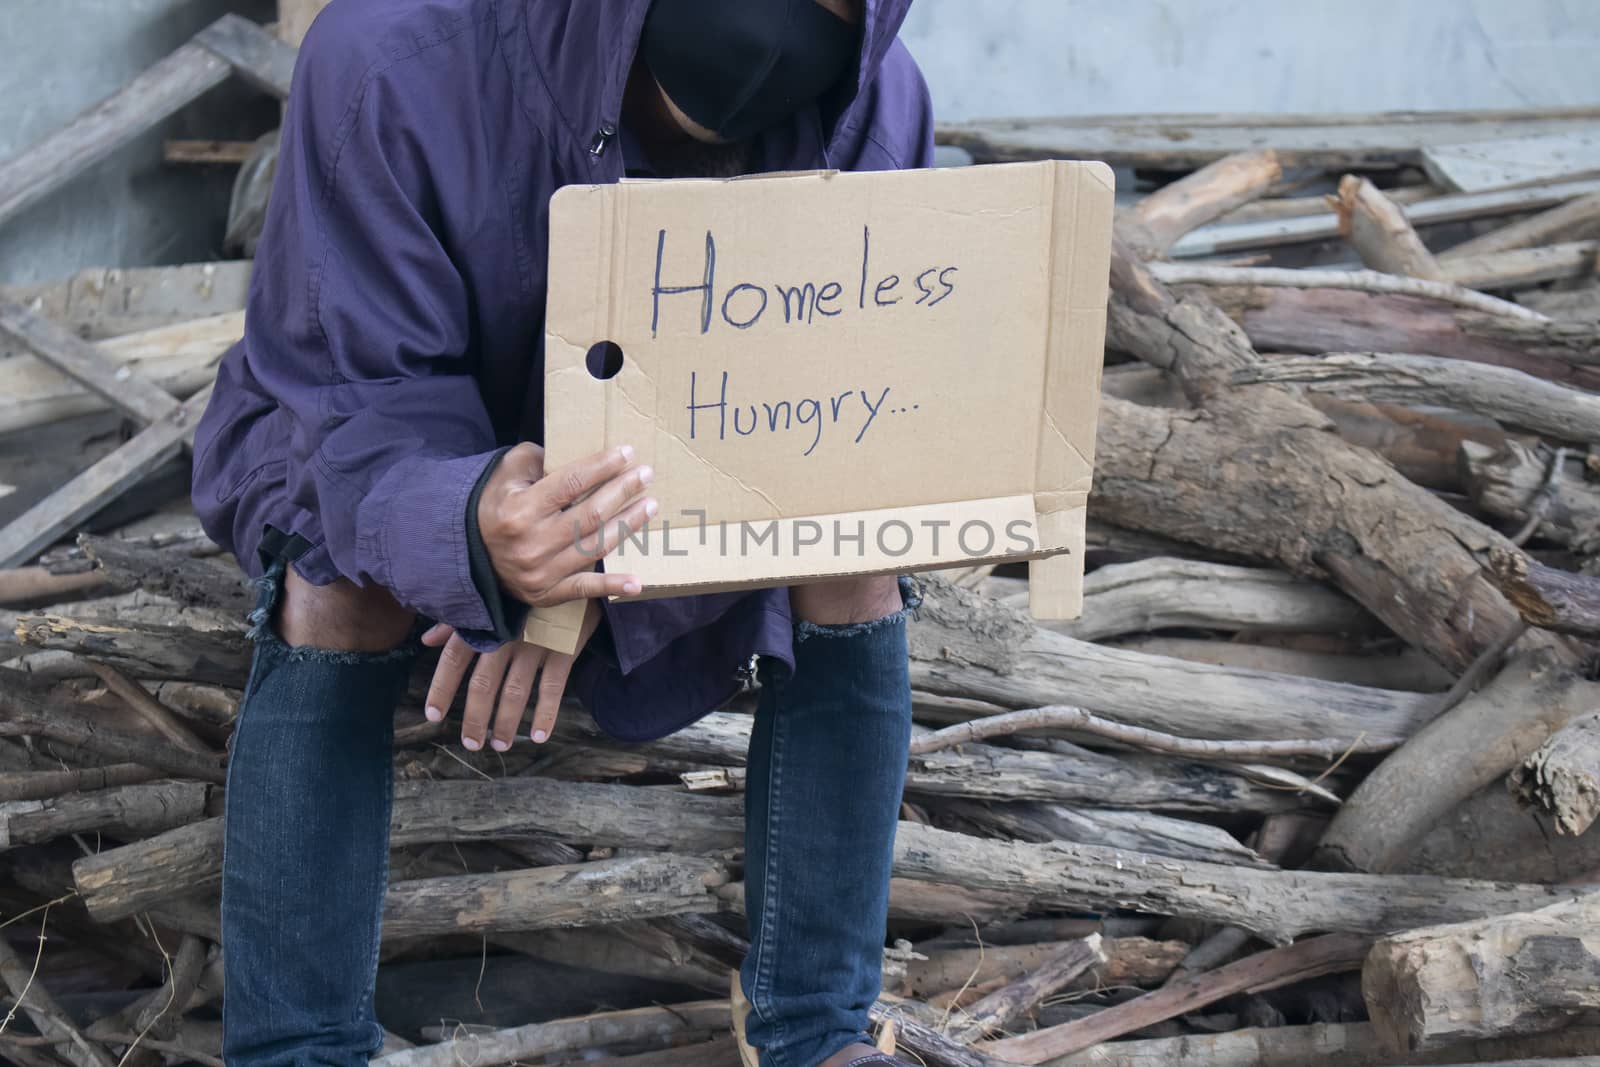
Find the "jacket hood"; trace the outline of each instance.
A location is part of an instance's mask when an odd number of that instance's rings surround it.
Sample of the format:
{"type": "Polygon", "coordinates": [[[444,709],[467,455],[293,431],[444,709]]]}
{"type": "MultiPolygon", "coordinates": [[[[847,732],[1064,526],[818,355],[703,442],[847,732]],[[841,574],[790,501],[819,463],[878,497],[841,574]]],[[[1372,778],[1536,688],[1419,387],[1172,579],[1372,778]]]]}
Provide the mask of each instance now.
{"type": "MultiPolygon", "coordinates": [[[[623,95],[651,0],[501,0],[507,10],[502,16],[501,34],[525,33],[533,69],[510,71],[529,92],[544,93],[566,127],[574,145],[586,152],[597,138],[612,136],[620,124],[623,95]]],[[[884,61],[909,10],[912,0],[864,0],[863,37],[853,97],[834,124],[834,137],[856,122],[862,90],[872,82],[884,61]]],[[[516,56],[522,49],[507,49],[507,56],[516,56]]]]}

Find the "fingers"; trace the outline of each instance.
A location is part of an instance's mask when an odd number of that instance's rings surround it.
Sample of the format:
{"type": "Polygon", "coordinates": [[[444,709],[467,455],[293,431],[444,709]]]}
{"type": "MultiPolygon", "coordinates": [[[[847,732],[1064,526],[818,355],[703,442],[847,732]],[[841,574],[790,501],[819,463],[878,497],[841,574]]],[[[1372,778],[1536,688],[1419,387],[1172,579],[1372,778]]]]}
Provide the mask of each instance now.
{"type": "Polygon", "coordinates": [[[616,448],[604,450],[547,473],[542,482],[545,502],[550,512],[558,511],[569,506],[588,492],[625,471],[632,460],[633,450],[631,446],[621,445],[616,448]]]}
{"type": "Polygon", "coordinates": [[[454,631],[449,625],[442,623],[437,623],[423,633],[420,640],[426,647],[440,647],[453,635],[454,631]]]}
{"type": "Polygon", "coordinates": [[[640,504],[649,503],[647,519],[655,515],[656,501],[648,498],[644,501],[635,501],[653,479],[653,469],[646,464],[623,471],[608,480],[579,502],[571,506],[560,518],[574,544],[606,526],[615,526],[613,519],[627,520],[625,510],[633,500],[635,511],[640,504]]]}
{"type": "Polygon", "coordinates": [[[431,722],[441,722],[453,703],[462,681],[476,654],[459,635],[452,634],[445,645],[435,669],[425,703],[425,716],[431,722]]]}
{"type": "Polygon", "coordinates": [[[468,682],[462,733],[462,746],[471,751],[482,749],[486,730],[511,659],[521,642],[511,642],[490,653],[479,656],[468,682]]]}
{"type": "Polygon", "coordinates": [[[538,696],[529,737],[536,743],[544,743],[552,734],[575,657],[571,655],[550,654],[546,658],[538,685],[538,696]]]}
{"type": "Polygon", "coordinates": [[[517,642],[501,688],[494,722],[492,746],[496,751],[505,751],[510,748],[526,710],[540,666],[545,660],[547,650],[537,645],[517,642]]]}

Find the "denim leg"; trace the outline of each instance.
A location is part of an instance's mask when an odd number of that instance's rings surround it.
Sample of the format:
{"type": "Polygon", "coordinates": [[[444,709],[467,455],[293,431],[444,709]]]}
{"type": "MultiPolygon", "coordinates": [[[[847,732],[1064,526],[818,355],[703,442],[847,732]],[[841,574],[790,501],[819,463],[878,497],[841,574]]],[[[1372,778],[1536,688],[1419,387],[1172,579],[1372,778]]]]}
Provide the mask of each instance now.
{"type": "Polygon", "coordinates": [[[283,574],[281,564],[263,582],[262,603],[253,617],[254,661],[235,729],[228,771],[222,887],[222,926],[225,967],[223,1056],[230,1067],[284,1067],[364,1065],[383,1040],[372,1006],[387,865],[392,786],[392,715],[406,684],[415,644],[383,654],[352,653],[286,646],[270,625],[283,574]]]}
{"type": "Polygon", "coordinates": [[[894,837],[907,763],[912,713],[904,616],[919,602],[907,578],[900,581],[905,610],[869,623],[835,627],[796,622],[794,675],[777,660],[762,661],[762,687],[749,752],[746,803],[746,906],[752,945],[741,971],[741,984],[752,1007],[747,1020],[747,1040],[761,1051],[762,1067],[812,1067],[852,1042],[868,1040],[869,1010],[879,993],[894,837]]]}

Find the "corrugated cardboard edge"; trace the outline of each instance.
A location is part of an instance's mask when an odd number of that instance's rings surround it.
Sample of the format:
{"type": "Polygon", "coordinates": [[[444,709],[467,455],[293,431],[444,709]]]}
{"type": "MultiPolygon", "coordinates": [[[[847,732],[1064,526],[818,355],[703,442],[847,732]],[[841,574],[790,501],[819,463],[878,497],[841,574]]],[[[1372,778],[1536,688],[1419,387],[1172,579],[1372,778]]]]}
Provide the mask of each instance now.
{"type": "Polygon", "coordinates": [[[1040,545],[1063,553],[1029,563],[1029,612],[1038,619],[1069,619],[1081,615],[1083,599],[1083,554],[1086,538],[1086,497],[1091,485],[1106,321],[1115,178],[1109,166],[1101,162],[1057,163],[1045,172],[1051,185],[1050,307],[1035,485],[1046,486],[1056,483],[1061,471],[1076,467],[1082,476],[1056,490],[1035,493],[1040,545]],[[1090,428],[1080,447],[1071,443],[1069,428],[1090,428]],[[1094,249],[1096,254],[1072,256],[1071,245],[1094,249]]]}
{"type": "MultiPolygon", "coordinates": [[[[546,402],[587,413],[574,423],[585,428],[582,438],[555,442],[557,451],[546,450],[546,467],[550,470],[602,449],[609,437],[610,415],[604,383],[588,373],[584,359],[588,342],[552,335],[546,322],[546,365],[567,368],[546,381],[546,402]]],[[[585,241],[595,241],[602,247],[613,246],[624,229],[616,215],[625,199],[616,194],[616,186],[571,186],[557,190],[552,196],[549,215],[551,249],[581,247],[585,241]],[[571,202],[557,208],[557,200],[571,202]]],[[[593,304],[586,335],[590,340],[610,337],[622,260],[614,246],[611,253],[592,256],[596,272],[612,269],[614,276],[581,275],[570,261],[549,272],[548,303],[571,307],[592,294],[605,294],[593,304]]],[[[565,655],[576,651],[585,609],[583,600],[551,606],[530,608],[523,627],[523,640],[565,655]]]]}

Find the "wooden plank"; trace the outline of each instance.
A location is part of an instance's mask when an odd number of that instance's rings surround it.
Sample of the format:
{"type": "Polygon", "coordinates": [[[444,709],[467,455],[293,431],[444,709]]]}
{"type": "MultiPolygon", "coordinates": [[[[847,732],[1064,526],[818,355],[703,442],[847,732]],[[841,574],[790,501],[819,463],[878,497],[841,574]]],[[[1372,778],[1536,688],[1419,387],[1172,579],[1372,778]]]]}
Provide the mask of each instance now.
{"type": "Polygon", "coordinates": [[[35,357],[69,376],[120,410],[148,425],[175,411],[179,403],[159,387],[135,375],[126,367],[107,357],[95,347],[42,316],[33,313],[18,305],[0,302],[0,334],[28,349],[35,357]]]}
{"type": "MultiPolygon", "coordinates": [[[[244,312],[232,312],[108,339],[94,345],[105,359],[179,398],[192,395],[214,378],[220,357],[243,333],[244,312]]],[[[33,358],[0,359],[0,435],[104,409],[106,403],[54,369],[33,358]]]]}
{"type": "Polygon", "coordinates": [[[1447,279],[1455,284],[1477,289],[1506,288],[1536,284],[1545,281],[1594,273],[1600,251],[1600,240],[1587,240],[1442,260],[1441,266],[1447,279]]]}
{"type": "Polygon", "coordinates": [[[209,51],[191,42],[181,47],[132,80],[126,87],[79,115],[71,123],[0,165],[0,224],[13,217],[228,78],[232,70],[227,63],[209,51]]]}
{"type": "Polygon", "coordinates": [[[198,164],[239,165],[249,159],[254,147],[254,141],[242,141],[168,139],[163,144],[163,162],[170,164],[198,164]]]}
{"type": "Polygon", "coordinates": [[[1470,192],[1536,181],[1546,181],[1600,172],[1600,125],[1593,125],[1562,132],[1489,141],[1427,146],[1421,150],[1421,164],[1434,182],[1457,191],[1470,192]]]}
{"type": "MultiPolygon", "coordinates": [[[[1454,194],[1404,206],[1404,213],[1414,227],[1547,208],[1600,190],[1599,178],[1487,192],[1454,194]]],[[[1330,212],[1311,216],[1229,224],[1214,224],[1186,234],[1171,247],[1170,254],[1177,259],[1328,239],[1338,235],[1338,214],[1330,212]]]]}
{"type": "Polygon", "coordinates": [[[289,94],[297,49],[275,38],[261,26],[237,14],[227,14],[196,35],[193,42],[229,63],[235,73],[254,86],[283,99],[289,94]]]}
{"type": "Polygon", "coordinates": [[[1192,169],[1231,154],[1273,148],[1284,165],[1371,169],[1420,164],[1422,147],[1566,132],[1600,123],[1600,107],[1500,111],[1392,112],[1349,114],[1188,114],[1106,115],[982,120],[936,127],[937,142],[967,149],[980,163],[1042,158],[1097,159],[1120,165],[1166,169],[1192,169]]]}
{"type": "MultiPolygon", "coordinates": [[[[123,268],[89,267],[64,280],[29,286],[0,286],[0,299],[24,304],[90,341],[172,325],[245,308],[252,262],[247,259],[155,267],[123,268]]],[[[0,348],[0,359],[8,354],[0,348]]]]}
{"type": "Polygon", "coordinates": [[[192,442],[194,431],[212,390],[207,388],[138,434],[0,530],[0,569],[21,565],[58,540],[192,442]]]}

